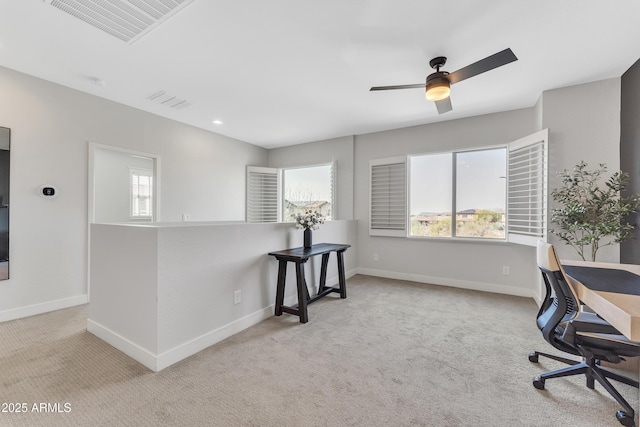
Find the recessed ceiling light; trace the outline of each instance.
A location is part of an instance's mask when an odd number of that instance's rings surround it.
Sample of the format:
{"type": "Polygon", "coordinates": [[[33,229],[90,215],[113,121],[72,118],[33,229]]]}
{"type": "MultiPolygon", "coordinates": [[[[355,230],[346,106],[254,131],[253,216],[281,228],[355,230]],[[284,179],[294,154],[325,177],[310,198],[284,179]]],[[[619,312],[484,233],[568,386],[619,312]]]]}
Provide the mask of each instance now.
{"type": "Polygon", "coordinates": [[[222,125],[223,123],[223,121],[219,120],[213,120],[212,123],[216,125],[222,125]]]}
{"type": "Polygon", "coordinates": [[[96,77],[90,77],[89,80],[91,83],[97,86],[103,87],[106,85],[106,81],[96,77]]]}

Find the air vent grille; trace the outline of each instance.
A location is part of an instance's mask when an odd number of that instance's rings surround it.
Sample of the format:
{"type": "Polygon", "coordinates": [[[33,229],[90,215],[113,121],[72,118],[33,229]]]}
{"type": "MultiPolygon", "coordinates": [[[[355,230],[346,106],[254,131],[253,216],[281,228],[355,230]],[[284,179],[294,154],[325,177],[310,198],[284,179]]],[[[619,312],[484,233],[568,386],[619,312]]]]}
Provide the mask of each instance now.
{"type": "Polygon", "coordinates": [[[182,109],[191,106],[192,104],[184,99],[168,94],[163,89],[150,95],[145,99],[147,99],[156,103],[175,109],[182,109]]]}
{"type": "Polygon", "coordinates": [[[99,29],[128,43],[132,43],[141,37],[153,28],[173,15],[194,0],[47,0],[49,4],[99,29]]]}

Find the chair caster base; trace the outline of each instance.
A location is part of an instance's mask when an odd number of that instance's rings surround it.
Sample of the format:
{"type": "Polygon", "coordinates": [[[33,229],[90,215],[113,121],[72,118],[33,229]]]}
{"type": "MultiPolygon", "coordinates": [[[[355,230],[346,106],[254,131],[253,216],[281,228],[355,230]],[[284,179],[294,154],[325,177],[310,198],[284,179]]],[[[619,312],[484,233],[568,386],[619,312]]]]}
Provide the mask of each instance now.
{"type": "Polygon", "coordinates": [[[545,380],[540,378],[541,377],[535,377],[533,380],[533,385],[536,389],[543,390],[545,389],[545,380]]]}
{"type": "Polygon", "coordinates": [[[621,424],[626,427],[635,427],[635,422],[634,417],[630,416],[629,414],[621,410],[616,412],[616,417],[621,424]]]}
{"type": "Polygon", "coordinates": [[[538,354],[537,354],[534,352],[533,352],[529,354],[528,358],[530,362],[534,363],[538,363],[539,359],[538,354]]]}

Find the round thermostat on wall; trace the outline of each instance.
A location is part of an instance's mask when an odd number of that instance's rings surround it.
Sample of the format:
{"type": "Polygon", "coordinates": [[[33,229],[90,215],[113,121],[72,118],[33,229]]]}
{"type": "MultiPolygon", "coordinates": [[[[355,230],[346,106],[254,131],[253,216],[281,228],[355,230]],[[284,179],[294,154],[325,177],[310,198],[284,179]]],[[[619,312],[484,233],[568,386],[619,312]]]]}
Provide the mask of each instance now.
{"type": "Polygon", "coordinates": [[[38,191],[40,196],[44,198],[51,199],[55,198],[58,196],[58,192],[57,188],[51,185],[43,185],[41,186],[40,186],[38,191]]]}

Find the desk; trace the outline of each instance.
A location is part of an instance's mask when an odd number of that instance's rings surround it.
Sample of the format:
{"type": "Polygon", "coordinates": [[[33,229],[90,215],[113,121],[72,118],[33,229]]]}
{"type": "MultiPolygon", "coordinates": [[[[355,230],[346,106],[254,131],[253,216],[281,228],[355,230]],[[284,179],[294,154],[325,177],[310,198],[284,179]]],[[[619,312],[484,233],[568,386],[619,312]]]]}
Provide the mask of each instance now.
{"type": "Polygon", "coordinates": [[[275,257],[279,262],[275,310],[275,315],[280,316],[284,312],[300,316],[300,323],[308,323],[307,305],[312,303],[332,292],[339,293],[342,299],[346,298],[346,285],[343,254],[350,245],[325,243],[313,245],[309,248],[303,247],[272,252],[267,255],[275,257]],[[304,265],[311,256],[322,255],[320,282],[317,295],[310,297],[305,278],[304,265]],[[296,267],[296,274],[298,306],[294,307],[284,306],[283,304],[286,278],[287,262],[294,262],[296,267]],[[329,257],[331,252],[336,252],[338,265],[339,287],[326,287],[326,281],[327,268],[329,257]]]}
{"type": "Polygon", "coordinates": [[[606,275],[608,270],[613,281],[621,271],[633,273],[635,277],[627,274],[624,281],[637,281],[637,285],[640,290],[640,265],[561,260],[561,262],[581,301],[610,323],[624,335],[634,341],[640,341],[640,296],[626,293],[619,293],[590,289],[586,279],[581,279],[586,283],[582,283],[571,275],[573,271],[574,276],[589,274],[588,268],[604,269],[599,271],[599,276],[606,275]]]}

